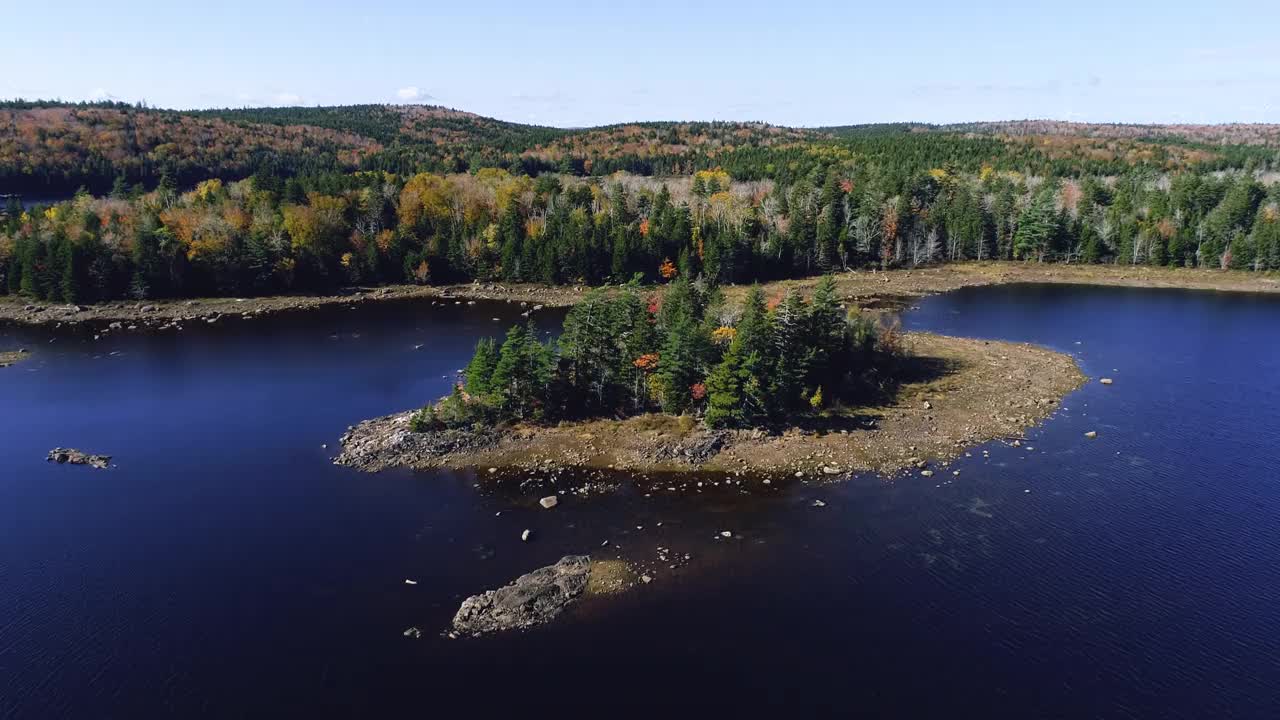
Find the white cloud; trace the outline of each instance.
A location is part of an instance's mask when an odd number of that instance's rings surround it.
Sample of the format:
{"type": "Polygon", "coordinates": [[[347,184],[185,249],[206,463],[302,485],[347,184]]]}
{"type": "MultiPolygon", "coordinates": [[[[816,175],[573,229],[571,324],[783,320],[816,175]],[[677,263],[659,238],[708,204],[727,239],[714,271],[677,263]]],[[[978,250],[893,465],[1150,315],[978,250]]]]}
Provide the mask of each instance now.
{"type": "Polygon", "coordinates": [[[297,94],[285,92],[286,93],[279,93],[274,96],[274,100],[278,105],[287,106],[295,106],[301,104],[302,98],[297,94]]]}
{"type": "Polygon", "coordinates": [[[90,91],[89,98],[91,101],[98,102],[117,99],[116,97],[104,88],[99,87],[90,91]]]}
{"type": "Polygon", "coordinates": [[[408,86],[400,88],[396,91],[396,96],[400,101],[405,102],[426,101],[434,98],[416,86],[408,86]]]}

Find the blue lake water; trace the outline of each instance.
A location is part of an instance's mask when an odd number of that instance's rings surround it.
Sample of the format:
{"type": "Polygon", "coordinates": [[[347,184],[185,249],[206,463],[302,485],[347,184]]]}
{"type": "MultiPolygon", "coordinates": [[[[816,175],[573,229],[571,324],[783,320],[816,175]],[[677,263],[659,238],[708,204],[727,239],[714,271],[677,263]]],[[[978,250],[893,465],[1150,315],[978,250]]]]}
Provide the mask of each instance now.
{"type": "Polygon", "coordinates": [[[792,484],[753,494],[723,487],[670,493],[651,481],[545,511],[532,504],[539,493],[478,483],[471,473],[360,473],[329,464],[346,425],[442,395],[476,339],[519,320],[515,305],[385,305],[188,329],[181,334],[94,339],[83,331],[0,328],[0,350],[26,346],[34,355],[0,377],[0,718],[333,717],[533,711],[808,715],[1163,718],[1276,717],[1280,693],[1280,299],[1245,295],[1059,286],[968,289],[927,299],[903,318],[908,328],[1038,343],[1076,355],[1091,381],[1019,449],[994,442],[955,464],[959,477],[860,478],[830,487],[792,484]],[[656,581],[610,603],[589,603],[544,629],[474,641],[440,638],[461,599],[572,552],[649,561],[656,581]],[[113,454],[117,466],[105,471],[49,465],[43,455],[55,445],[113,454]],[[692,560],[674,572],[653,562],[659,545],[692,560]],[[401,636],[410,625],[423,628],[419,641],[401,636]]]}

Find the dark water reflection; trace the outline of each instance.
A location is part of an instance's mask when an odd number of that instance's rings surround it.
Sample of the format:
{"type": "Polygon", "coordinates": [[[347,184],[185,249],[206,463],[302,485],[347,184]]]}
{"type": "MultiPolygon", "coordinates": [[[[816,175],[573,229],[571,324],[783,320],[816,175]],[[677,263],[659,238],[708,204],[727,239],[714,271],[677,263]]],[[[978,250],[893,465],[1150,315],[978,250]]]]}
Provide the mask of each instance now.
{"type": "Polygon", "coordinates": [[[476,338],[518,320],[515,306],[375,307],[96,342],[84,334],[0,329],[0,349],[24,344],[37,354],[0,377],[0,717],[336,716],[563,709],[570,712],[765,713],[967,717],[1272,717],[1280,703],[1277,441],[1280,435],[1280,304],[1275,299],[1195,293],[1028,286],[963,291],[927,300],[906,319],[910,327],[1039,343],[1077,354],[1087,374],[1117,379],[1110,388],[1091,383],[1021,449],[994,444],[955,465],[962,473],[885,483],[873,477],[820,488],[795,483],[752,494],[724,484],[671,493],[666,482],[624,483],[620,491],[542,511],[529,494],[481,487],[470,473],[361,475],[328,463],[337,437],[348,424],[442,394],[476,338]],[[553,626],[513,636],[461,642],[438,637],[462,597],[573,551],[643,560],[656,582],[614,602],[590,604],[553,626]],[[42,454],[57,444],[114,454],[119,467],[103,472],[46,465],[42,454]],[[691,561],[674,572],[655,561],[659,545],[691,561]],[[421,641],[400,636],[409,625],[424,629],[421,641]]]}

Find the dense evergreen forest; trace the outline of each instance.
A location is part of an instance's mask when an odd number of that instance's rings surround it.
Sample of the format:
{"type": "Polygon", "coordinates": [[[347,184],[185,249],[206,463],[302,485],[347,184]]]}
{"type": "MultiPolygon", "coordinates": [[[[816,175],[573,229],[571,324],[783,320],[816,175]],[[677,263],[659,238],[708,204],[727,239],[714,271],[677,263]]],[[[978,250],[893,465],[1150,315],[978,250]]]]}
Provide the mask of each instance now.
{"type": "Polygon", "coordinates": [[[411,430],[422,431],[515,421],[549,423],[565,420],[624,416],[657,410],[674,415],[700,415],[710,427],[755,427],[795,423],[800,418],[878,391],[897,355],[895,329],[884,329],[840,304],[833,279],[827,275],[807,303],[795,292],[768,301],[759,286],[752,289],[741,309],[726,306],[714,287],[701,280],[676,279],[664,293],[643,297],[638,286],[630,283],[614,293],[596,289],[568,312],[561,336],[544,345],[532,328],[512,327],[501,346],[484,338],[450,396],[423,408],[411,420],[411,430]]]}
{"type": "Polygon", "coordinates": [[[87,189],[53,206],[25,209],[12,197],[0,216],[0,292],[58,301],[317,291],[354,284],[486,280],[594,283],[704,278],[708,283],[745,283],[864,267],[897,267],[969,259],[993,259],[1190,266],[1268,271],[1280,269],[1280,153],[1272,126],[1067,126],[1026,123],[940,128],[913,124],[798,130],[748,123],[650,123],[571,131],[517,125],[432,107],[291,108],[183,113],[115,105],[80,106],[10,103],[0,107],[0,178],[38,179],[45,170],[66,180],[86,180],[87,189]]]}

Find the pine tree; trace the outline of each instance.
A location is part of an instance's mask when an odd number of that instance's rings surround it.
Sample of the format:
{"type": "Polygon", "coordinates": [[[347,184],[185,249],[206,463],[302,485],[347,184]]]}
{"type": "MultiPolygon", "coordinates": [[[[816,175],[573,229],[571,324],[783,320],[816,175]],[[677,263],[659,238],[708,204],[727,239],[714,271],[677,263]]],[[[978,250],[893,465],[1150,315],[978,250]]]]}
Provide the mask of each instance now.
{"type": "Polygon", "coordinates": [[[808,384],[812,386],[838,387],[838,377],[845,371],[847,338],[844,312],[840,307],[834,278],[829,275],[822,278],[815,289],[807,315],[808,329],[805,345],[812,350],[808,384]]]}
{"type": "Polygon", "coordinates": [[[1013,237],[1014,255],[1018,258],[1033,258],[1043,260],[1051,248],[1051,243],[1058,231],[1058,220],[1054,202],[1052,188],[1048,188],[1038,195],[1019,216],[1017,229],[1013,237]]]}
{"type": "Polygon", "coordinates": [[[797,292],[792,289],[773,312],[772,321],[773,352],[774,364],[770,380],[769,415],[776,420],[781,420],[799,405],[813,351],[806,345],[807,319],[803,301],[797,292]]]}
{"type": "Polygon", "coordinates": [[[464,372],[466,390],[470,395],[480,397],[489,395],[493,388],[493,378],[498,362],[498,353],[495,341],[491,338],[483,338],[478,341],[473,355],[464,372]]]}
{"type": "Polygon", "coordinates": [[[628,324],[632,320],[622,299],[608,297],[604,290],[597,289],[591,292],[572,308],[567,315],[558,342],[564,378],[571,399],[582,404],[581,411],[588,415],[606,414],[619,407],[627,391],[626,379],[631,375],[623,369],[633,358],[624,357],[624,342],[628,324]]]}
{"type": "Polygon", "coordinates": [[[722,360],[707,377],[708,406],[705,417],[706,424],[713,428],[744,426],[747,419],[747,412],[744,406],[744,389],[752,377],[743,367],[740,344],[735,339],[722,360]]]}
{"type": "Polygon", "coordinates": [[[686,278],[682,277],[669,285],[658,318],[660,330],[664,336],[657,373],[663,388],[661,403],[665,412],[676,414],[686,411],[692,405],[691,388],[701,377],[709,340],[700,326],[703,317],[704,297],[686,278]]]}
{"type": "Polygon", "coordinates": [[[538,419],[545,398],[544,391],[551,378],[551,355],[549,350],[537,340],[535,330],[531,323],[528,328],[516,326],[509,330],[500,351],[492,378],[491,389],[497,396],[499,406],[508,416],[520,419],[538,419]]]}

